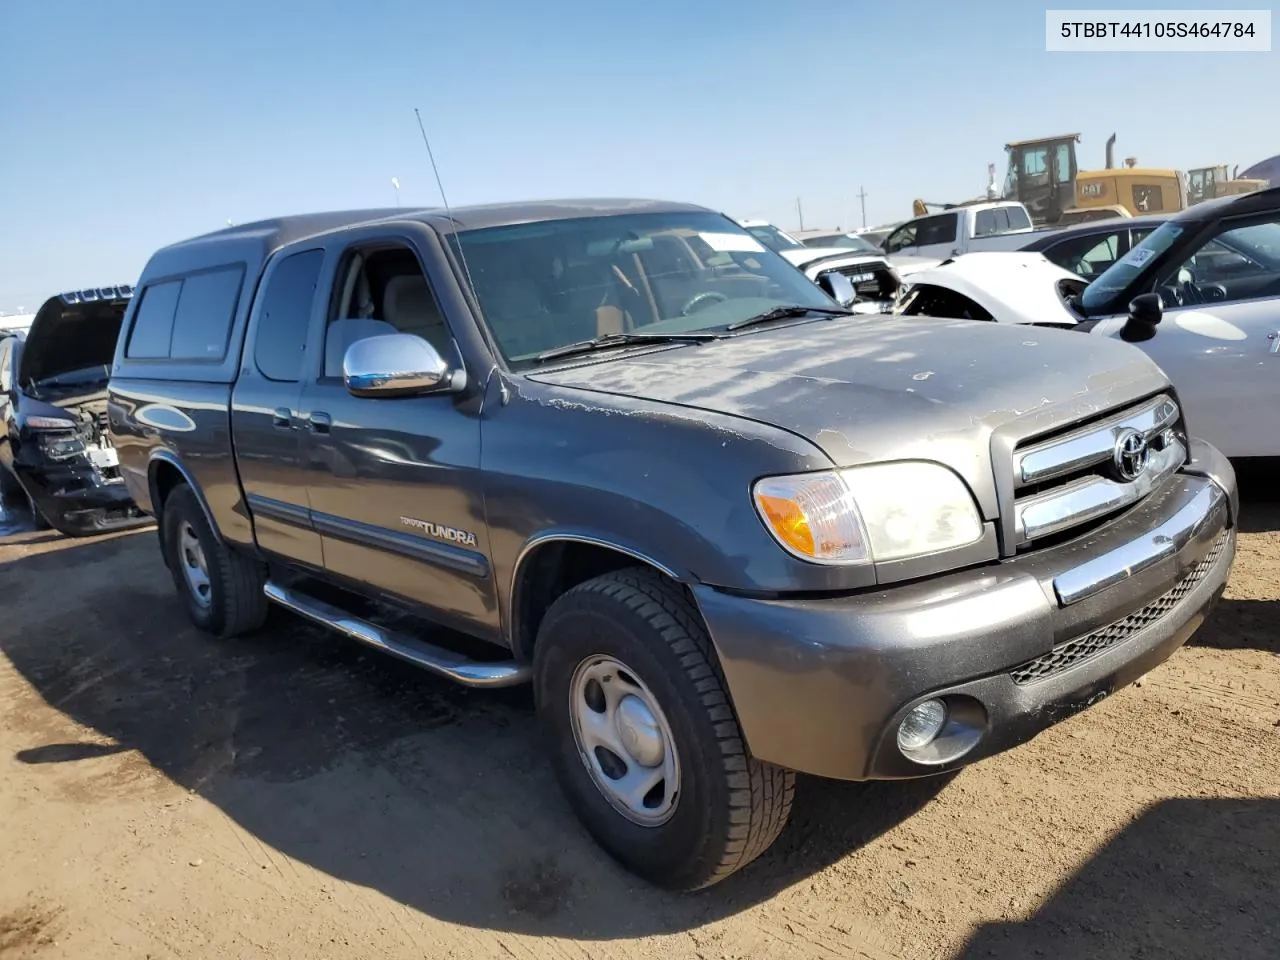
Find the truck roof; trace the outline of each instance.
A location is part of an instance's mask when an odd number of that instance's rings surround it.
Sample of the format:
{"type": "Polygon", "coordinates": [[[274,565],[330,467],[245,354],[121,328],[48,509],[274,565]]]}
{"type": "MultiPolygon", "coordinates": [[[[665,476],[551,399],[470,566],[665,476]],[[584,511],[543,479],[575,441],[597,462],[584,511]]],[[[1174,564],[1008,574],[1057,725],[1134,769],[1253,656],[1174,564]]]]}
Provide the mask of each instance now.
{"type": "Polygon", "coordinates": [[[436,230],[446,233],[488,227],[634,213],[691,212],[712,212],[707,208],[691,204],[641,199],[606,198],[602,199],[566,199],[499,203],[454,207],[446,214],[444,207],[418,208],[376,208],[291,215],[239,224],[171,244],[154,253],[144,272],[149,277],[162,276],[190,269],[193,263],[208,263],[213,255],[220,263],[240,260],[258,266],[282,246],[339,230],[377,223],[411,221],[430,222],[436,230]]]}

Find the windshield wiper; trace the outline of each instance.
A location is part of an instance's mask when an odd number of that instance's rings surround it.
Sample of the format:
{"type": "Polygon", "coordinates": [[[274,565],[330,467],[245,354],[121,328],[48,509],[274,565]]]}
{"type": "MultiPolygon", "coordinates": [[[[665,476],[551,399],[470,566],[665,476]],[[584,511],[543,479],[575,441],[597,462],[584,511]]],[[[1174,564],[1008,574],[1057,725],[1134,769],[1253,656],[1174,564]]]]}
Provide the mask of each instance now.
{"type": "Polygon", "coordinates": [[[840,307],[808,306],[793,305],[776,307],[765,312],[730,324],[725,329],[729,331],[733,331],[755,325],[772,322],[776,320],[806,316],[814,313],[835,316],[852,315],[853,311],[840,307]]]}
{"type": "Polygon", "coordinates": [[[696,332],[662,333],[629,333],[611,334],[567,344],[546,350],[534,356],[533,361],[538,363],[566,356],[634,344],[682,342],[699,342],[720,339],[723,335],[715,332],[702,331],[696,332]]]}

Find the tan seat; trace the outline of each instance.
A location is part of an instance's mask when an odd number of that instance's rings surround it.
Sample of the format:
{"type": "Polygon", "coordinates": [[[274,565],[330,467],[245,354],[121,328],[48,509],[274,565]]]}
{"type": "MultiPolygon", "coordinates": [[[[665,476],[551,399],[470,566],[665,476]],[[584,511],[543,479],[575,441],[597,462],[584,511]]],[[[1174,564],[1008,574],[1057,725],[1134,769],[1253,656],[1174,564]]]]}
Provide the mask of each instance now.
{"type": "Polygon", "coordinates": [[[452,352],[452,338],[447,326],[424,277],[418,274],[407,274],[394,277],[387,283],[383,296],[383,318],[400,332],[416,335],[427,341],[443,356],[449,356],[452,352]]]}
{"type": "Polygon", "coordinates": [[[324,377],[339,378],[343,377],[343,362],[347,348],[353,343],[370,337],[387,335],[399,332],[394,326],[383,321],[365,318],[345,318],[331,322],[326,330],[324,377]]]}

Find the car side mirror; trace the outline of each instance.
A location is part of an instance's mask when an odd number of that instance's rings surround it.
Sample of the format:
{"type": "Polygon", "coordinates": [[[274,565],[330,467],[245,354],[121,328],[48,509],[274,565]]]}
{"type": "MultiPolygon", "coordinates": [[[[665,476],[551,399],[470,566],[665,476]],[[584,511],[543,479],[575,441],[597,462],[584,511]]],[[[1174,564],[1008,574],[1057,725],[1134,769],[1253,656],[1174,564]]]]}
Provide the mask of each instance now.
{"type": "Polygon", "coordinates": [[[458,388],[458,375],[432,345],[417,335],[397,333],[367,337],[350,344],[343,357],[343,380],[348,391],[358,397],[393,397],[452,391],[458,388]]]}
{"type": "Polygon", "coordinates": [[[1163,307],[1161,298],[1158,293],[1151,292],[1138,295],[1130,302],[1128,319],[1121,331],[1121,338],[1128,342],[1141,342],[1149,339],[1156,334],[1157,326],[1161,322],[1163,307]]]}
{"type": "Polygon", "coordinates": [[[838,303],[845,307],[851,304],[857,297],[856,290],[851,280],[845,275],[833,270],[819,276],[819,286],[838,303]]]}

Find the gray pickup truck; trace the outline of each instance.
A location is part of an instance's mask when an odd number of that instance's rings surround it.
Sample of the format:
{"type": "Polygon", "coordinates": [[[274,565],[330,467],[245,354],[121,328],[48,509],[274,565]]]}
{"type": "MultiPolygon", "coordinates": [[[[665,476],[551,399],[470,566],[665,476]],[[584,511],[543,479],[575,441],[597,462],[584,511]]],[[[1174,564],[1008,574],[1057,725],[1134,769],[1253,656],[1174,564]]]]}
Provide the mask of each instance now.
{"type": "Polygon", "coordinates": [[[1171,383],[1141,351],[1123,343],[995,324],[853,315],[729,218],[694,205],[602,200],[305,215],[238,226],[161,249],[149,260],[125,318],[110,373],[110,429],[132,497],[158,520],[162,554],[194,623],[221,638],[261,627],[271,601],[360,641],[473,687],[532,682],[538,721],[566,796],[594,838],[632,871],[669,889],[696,889],[722,879],[766,850],[788,820],[796,771],[849,780],[908,778],[948,771],[1023,742],[1154,668],[1194,632],[1223,588],[1234,556],[1237,497],[1233,469],[1213,448],[1190,438],[1171,383]]]}

